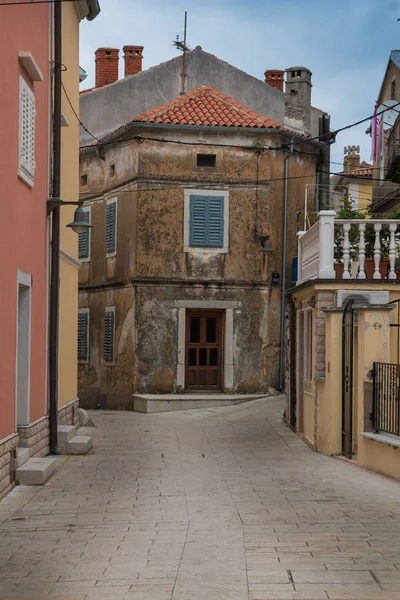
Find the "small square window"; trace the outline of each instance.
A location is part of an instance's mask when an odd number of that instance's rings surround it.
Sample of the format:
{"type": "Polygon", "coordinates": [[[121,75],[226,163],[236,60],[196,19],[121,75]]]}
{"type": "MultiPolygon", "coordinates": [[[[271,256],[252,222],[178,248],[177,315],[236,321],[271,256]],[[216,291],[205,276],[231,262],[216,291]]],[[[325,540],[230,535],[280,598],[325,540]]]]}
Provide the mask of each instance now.
{"type": "Polygon", "coordinates": [[[110,167],[110,178],[114,178],[116,174],[115,164],[111,164],[110,167]]]}
{"type": "Polygon", "coordinates": [[[86,174],[82,175],[81,175],[80,179],[80,183],[81,187],[86,187],[88,184],[88,175],[86,174]]]}
{"type": "Polygon", "coordinates": [[[216,155],[214,154],[197,154],[197,166],[200,167],[215,167],[216,165],[216,155]]]}

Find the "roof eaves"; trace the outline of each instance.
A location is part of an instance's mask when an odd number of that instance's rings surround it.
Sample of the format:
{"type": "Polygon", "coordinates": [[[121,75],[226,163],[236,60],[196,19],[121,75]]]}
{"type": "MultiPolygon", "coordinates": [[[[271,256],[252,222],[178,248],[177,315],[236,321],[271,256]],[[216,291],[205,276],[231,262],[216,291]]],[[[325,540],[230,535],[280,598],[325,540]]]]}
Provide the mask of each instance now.
{"type": "Polygon", "coordinates": [[[400,71],[400,50],[392,50],[390,54],[384,76],[383,78],[378,96],[377,102],[380,104],[381,97],[383,89],[384,82],[385,82],[389,67],[392,62],[400,71]]]}
{"type": "Polygon", "coordinates": [[[197,131],[202,133],[206,131],[218,133],[228,133],[235,131],[252,134],[266,133],[271,134],[278,134],[287,136],[293,139],[312,144],[319,147],[325,145],[317,140],[309,140],[302,135],[284,128],[262,127],[263,128],[253,127],[215,126],[209,125],[170,124],[150,122],[137,122],[133,121],[119,129],[106,135],[97,142],[91,145],[85,145],[80,148],[80,153],[87,154],[97,150],[96,148],[113,143],[124,142],[123,136],[135,129],[170,130],[186,130],[192,132],[197,131]]]}

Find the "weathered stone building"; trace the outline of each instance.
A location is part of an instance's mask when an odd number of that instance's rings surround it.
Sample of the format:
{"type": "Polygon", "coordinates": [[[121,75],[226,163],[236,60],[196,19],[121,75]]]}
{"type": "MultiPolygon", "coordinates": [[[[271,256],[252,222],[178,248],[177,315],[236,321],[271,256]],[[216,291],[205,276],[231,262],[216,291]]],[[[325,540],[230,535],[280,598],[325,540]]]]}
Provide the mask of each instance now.
{"type": "Polygon", "coordinates": [[[319,149],[317,145],[273,122],[257,115],[214,90],[206,87],[180,97],[168,105],[140,116],[128,125],[81,152],[81,192],[92,227],[90,238],[81,239],[79,374],[80,397],[83,405],[92,406],[101,403],[114,408],[132,408],[134,393],[167,394],[189,391],[215,391],[229,393],[259,393],[276,384],[279,358],[280,287],[273,285],[273,273],[280,273],[283,217],[285,158],[290,172],[287,267],[296,253],[296,215],[303,208],[305,183],[315,181],[319,149]],[[296,139],[296,153],[270,149],[288,143],[290,139],[296,139]]]}

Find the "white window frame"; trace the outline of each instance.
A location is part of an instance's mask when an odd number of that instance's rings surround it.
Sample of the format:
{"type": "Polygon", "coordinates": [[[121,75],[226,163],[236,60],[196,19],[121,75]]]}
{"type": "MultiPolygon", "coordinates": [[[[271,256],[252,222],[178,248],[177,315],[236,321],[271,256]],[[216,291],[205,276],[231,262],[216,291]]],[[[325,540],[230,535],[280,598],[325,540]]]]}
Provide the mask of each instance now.
{"type": "Polygon", "coordinates": [[[29,314],[28,321],[27,350],[27,361],[28,367],[26,385],[26,392],[25,421],[24,425],[29,424],[30,420],[31,396],[30,397],[31,371],[31,359],[32,349],[31,342],[32,320],[32,275],[21,270],[17,269],[16,278],[16,337],[15,360],[15,427],[17,431],[18,425],[23,425],[19,422],[18,413],[19,403],[18,399],[19,383],[18,362],[19,350],[18,345],[19,331],[18,327],[19,323],[19,297],[20,287],[25,287],[28,291],[28,310],[29,314]]]}
{"type": "Polygon", "coordinates": [[[109,306],[105,307],[103,323],[103,338],[102,357],[104,364],[110,366],[114,366],[116,358],[116,326],[115,309],[115,305],[113,306],[109,306]],[[114,313],[113,342],[113,359],[111,360],[106,359],[104,355],[105,332],[105,315],[108,313],[114,313]]]}
{"type": "Polygon", "coordinates": [[[36,118],[35,97],[34,93],[24,78],[20,74],[19,79],[19,148],[18,177],[32,189],[34,185],[35,163],[35,124],[36,118]],[[22,100],[25,93],[28,100],[28,117],[27,132],[29,149],[27,162],[25,161],[22,153],[24,130],[24,117],[23,102],[22,100]]]}
{"type": "Polygon", "coordinates": [[[229,253],[229,191],[227,190],[190,189],[184,189],[184,242],[183,251],[189,253],[208,254],[225,253],[229,253]],[[224,200],[224,209],[223,213],[224,217],[223,245],[221,248],[209,247],[191,247],[189,242],[190,236],[190,197],[193,195],[218,196],[223,196],[224,200]]]}
{"type": "MultiPolygon", "coordinates": [[[[117,240],[118,228],[117,224],[118,220],[118,197],[114,197],[106,200],[106,209],[109,204],[115,203],[115,251],[108,253],[106,250],[106,258],[110,258],[116,256],[117,254],[117,246],[118,248],[117,240]]],[[[107,209],[106,211],[106,229],[107,227],[107,209]]],[[[106,247],[107,249],[107,244],[106,247]]]]}
{"type": "MultiPolygon", "coordinates": [[[[79,249],[78,252],[78,259],[80,263],[90,262],[91,258],[91,227],[87,228],[88,236],[88,257],[84,258],[79,258],[79,249]]],[[[89,219],[88,224],[91,225],[91,221],[92,221],[91,217],[92,207],[90,206],[82,207],[84,212],[88,212],[89,214],[89,219]]]]}
{"type": "MultiPolygon", "coordinates": [[[[78,363],[83,364],[87,364],[89,363],[90,355],[89,337],[90,325],[90,308],[79,308],[78,310],[78,314],[86,314],[88,315],[87,322],[86,342],[87,352],[87,357],[83,359],[78,358],[78,363]]],[[[79,329],[78,331],[78,336],[79,334],[79,329]]],[[[79,323],[78,326],[79,328],[79,323]]]]}

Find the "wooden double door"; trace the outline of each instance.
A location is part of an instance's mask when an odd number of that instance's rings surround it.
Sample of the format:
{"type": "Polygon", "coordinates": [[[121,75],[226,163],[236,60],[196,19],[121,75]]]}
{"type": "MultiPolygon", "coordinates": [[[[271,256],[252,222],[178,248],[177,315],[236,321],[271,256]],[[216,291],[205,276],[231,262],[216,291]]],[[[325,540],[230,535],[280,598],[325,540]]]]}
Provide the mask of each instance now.
{"type": "Polygon", "coordinates": [[[185,374],[186,389],[196,391],[221,391],[222,387],[222,375],[223,353],[222,337],[223,319],[223,312],[208,310],[202,311],[186,310],[186,344],[185,361],[186,365],[185,374]]]}

